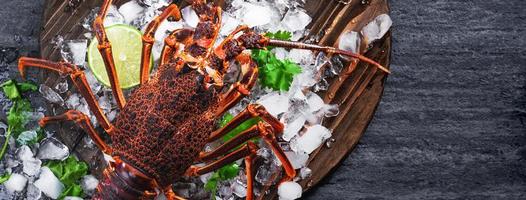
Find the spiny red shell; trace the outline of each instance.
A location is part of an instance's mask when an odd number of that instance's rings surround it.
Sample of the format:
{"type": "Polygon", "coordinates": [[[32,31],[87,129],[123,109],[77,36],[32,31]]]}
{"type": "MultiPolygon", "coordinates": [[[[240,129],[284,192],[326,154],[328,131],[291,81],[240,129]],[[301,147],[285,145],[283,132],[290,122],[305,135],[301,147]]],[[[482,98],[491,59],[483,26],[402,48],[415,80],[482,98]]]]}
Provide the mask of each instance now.
{"type": "Polygon", "coordinates": [[[152,79],[133,92],[126,105],[117,117],[115,125],[117,129],[111,139],[115,155],[120,156],[123,160],[156,179],[162,185],[167,185],[180,178],[189,166],[195,162],[199,152],[203,149],[210,134],[215,128],[214,114],[217,108],[217,93],[214,89],[206,90],[202,87],[201,75],[195,70],[184,70],[180,73],[176,72],[174,64],[168,64],[161,67],[152,79]]]}

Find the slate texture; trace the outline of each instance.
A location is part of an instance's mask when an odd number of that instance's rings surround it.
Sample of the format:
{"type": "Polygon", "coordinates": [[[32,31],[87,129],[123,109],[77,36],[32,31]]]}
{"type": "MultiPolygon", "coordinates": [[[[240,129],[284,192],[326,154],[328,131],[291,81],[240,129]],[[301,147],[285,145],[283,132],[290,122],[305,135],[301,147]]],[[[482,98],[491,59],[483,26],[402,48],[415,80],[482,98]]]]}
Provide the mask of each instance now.
{"type": "MultiPolygon", "coordinates": [[[[307,199],[526,199],[526,11],[526,2],[521,0],[502,1],[498,0],[397,0],[391,2],[391,16],[394,22],[393,37],[392,75],[387,79],[384,95],[375,117],[359,145],[334,173],[329,176],[315,189],[303,195],[307,199]]],[[[43,0],[1,0],[0,13],[0,60],[7,60],[8,65],[0,63],[0,81],[16,76],[15,63],[10,58],[14,55],[38,55],[38,35],[40,28],[43,0]]],[[[0,101],[3,108],[6,104],[0,101]]]]}

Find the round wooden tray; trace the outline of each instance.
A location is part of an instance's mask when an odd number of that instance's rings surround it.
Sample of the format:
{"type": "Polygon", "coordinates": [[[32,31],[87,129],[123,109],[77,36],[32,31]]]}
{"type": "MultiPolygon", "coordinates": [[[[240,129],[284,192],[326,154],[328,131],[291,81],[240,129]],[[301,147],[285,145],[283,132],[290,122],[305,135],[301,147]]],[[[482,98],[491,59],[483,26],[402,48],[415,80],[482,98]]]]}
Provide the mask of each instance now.
{"type": "MultiPolygon", "coordinates": [[[[340,105],[340,114],[325,121],[324,125],[332,129],[334,141],[330,148],[324,145],[312,153],[309,160],[308,166],[312,171],[312,177],[299,182],[306,191],[314,186],[333,169],[355,147],[372,118],[383,92],[383,87],[386,75],[375,68],[361,62],[348,78],[341,85],[339,90],[334,94],[319,93],[329,103],[340,105]]],[[[388,0],[365,0],[361,1],[355,0],[307,0],[304,7],[312,17],[313,21],[310,25],[310,36],[321,36],[319,43],[323,45],[335,46],[342,32],[350,30],[358,31],[377,16],[389,12],[388,0]]],[[[54,48],[51,42],[56,35],[60,35],[67,39],[76,39],[83,38],[84,29],[81,25],[83,20],[89,13],[91,9],[100,5],[103,0],[47,0],[44,10],[43,30],[40,37],[41,53],[43,58],[56,61],[60,59],[60,51],[54,48]]],[[[74,151],[84,160],[89,161],[93,173],[99,174],[104,165],[99,152],[92,149],[87,149],[82,145],[84,134],[73,131],[66,125],[57,128],[57,135],[74,151]]],[[[382,39],[374,43],[372,48],[364,55],[377,61],[384,66],[389,67],[391,46],[391,35],[389,31],[382,39]]],[[[44,72],[43,76],[47,84],[57,80],[56,75],[44,72]]],[[[275,188],[269,188],[271,191],[265,195],[265,199],[272,199],[276,197],[275,188]]],[[[115,4],[119,5],[128,0],[114,0],[115,4]]],[[[336,77],[334,80],[328,80],[331,85],[339,81],[336,77]]],[[[56,110],[60,113],[61,108],[54,107],[47,110],[56,110]]],[[[224,7],[224,0],[216,2],[224,7]]]]}

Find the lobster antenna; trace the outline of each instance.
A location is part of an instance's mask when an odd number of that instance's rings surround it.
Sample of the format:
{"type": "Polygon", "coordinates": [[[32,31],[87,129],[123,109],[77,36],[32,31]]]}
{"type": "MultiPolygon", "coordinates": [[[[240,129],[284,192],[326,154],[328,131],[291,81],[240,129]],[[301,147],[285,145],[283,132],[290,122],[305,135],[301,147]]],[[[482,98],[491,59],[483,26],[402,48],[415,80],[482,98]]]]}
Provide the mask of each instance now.
{"type": "Polygon", "coordinates": [[[269,39],[268,41],[268,45],[272,46],[290,48],[305,49],[309,50],[320,51],[328,53],[337,54],[343,55],[356,58],[368,63],[374,65],[380,69],[381,70],[389,74],[390,74],[390,71],[386,68],[380,64],[373,60],[362,55],[354,53],[350,51],[347,51],[332,47],[326,46],[322,46],[313,44],[309,44],[298,42],[278,40],[273,39],[269,39]]]}

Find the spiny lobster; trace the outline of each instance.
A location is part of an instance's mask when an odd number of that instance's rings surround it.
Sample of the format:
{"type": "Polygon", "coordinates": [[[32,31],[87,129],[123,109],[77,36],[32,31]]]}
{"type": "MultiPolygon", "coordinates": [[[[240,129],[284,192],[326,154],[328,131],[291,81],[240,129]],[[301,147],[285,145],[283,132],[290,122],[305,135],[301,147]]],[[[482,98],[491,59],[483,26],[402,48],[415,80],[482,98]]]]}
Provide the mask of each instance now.
{"type": "Polygon", "coordinates": [[[103,22],[113,0],[104,0],[93,26],[98,43],[98,49],[102,55],[115,99],[120,111],[113,126],[102,111],[88,84],[84,72],[73,64],[25,57],[19,59],[18,68],[23,78],[27,67],[45,68],[69,76],[101,126],[112,139],[112,148],[97,134],[88,117],[79,111],[70,110],[61,115],[42,118],[39,122],[41,126],[54,122],[73,121],[86,131],[103,153],[111,155],[113,159],[103,173],[103,178],[99,184],[94,199],[144,199],[152,198],[163,192],[168,199],[182,199],[173,192],[171,184],[184,176],[197,176],[211,172],[225,165],[244,158],[247,181],[247,199],[253,199],[253,162],[258,146],[249,139],[260,137],[267,143],[281,163],[285,172],[281,182],[292,180],[297,174],[276,140],[285,127],[281,122],[267,112],[263,105],[251,104],[224,127],[214,130],[218,118],[249,94],[258,77],[258,68],[255,62],[244,49],[262,49],[268,46],[305,49],[343,55],[369,63],[388,73],[389,71],[374,61],[358,54],[334,48],[303,43],[271,39],[245,26],[240,26],[230,34],[214,49],[214,43],[217,39],[221,23],[221,7],[211,4],[207,4],[205,0],[196,0],[189,2],[199,17],[199,22],[195,29],[183,28],[175,30],[166,38],[157,72],[150,79],[149,72],[152,47],[154,42],[154,34],[160,23],[169,18],[180,20],[182,15],[175,4],[169,5],[148,25],[142,38],[143,44],[141,63],[140,86],[132,94],[127,103],[120,87],[115,68],[111,45],[106,35],[103,22]],[[261,118],[260,122],[212,151],[203,151],[205,145],[218,139],[245,121],[255,117],[261,118]],[[231,63],[239,64],[242,74],[240,79],[226,88],[223,79],[231,63]],[[198,162],[209,163],[202,166],[193,165],[198,162]]]}

